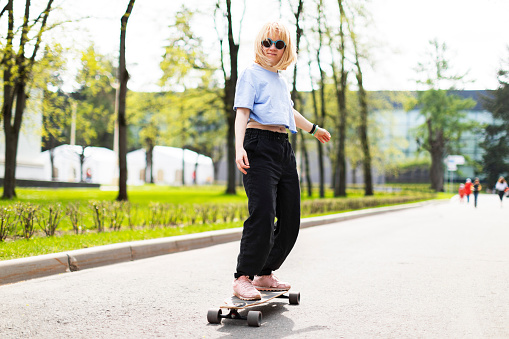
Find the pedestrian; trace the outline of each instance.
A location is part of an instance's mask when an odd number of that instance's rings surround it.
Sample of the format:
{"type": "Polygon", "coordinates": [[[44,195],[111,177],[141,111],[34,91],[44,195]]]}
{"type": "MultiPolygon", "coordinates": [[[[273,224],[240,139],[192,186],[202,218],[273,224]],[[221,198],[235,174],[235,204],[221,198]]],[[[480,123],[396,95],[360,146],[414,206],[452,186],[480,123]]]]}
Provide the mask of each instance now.
{"type": "Polygon", "coordinates": [[[472,186],[472,190],[474,197],[474,206],[477,207],[478,195],[481,190],[482,190],[482,186],[480,183],[479,178],[475,178],[474,182],[472,186]]]}
{"type": "Polygon", "coordinates": [[[502,204],[505,193],[508,187],[508,185],[504,177],[500,176],[495,186],[495,188],[499,196],[500,200],[500,205],[502,208],[502,204]]]}
{"type": "Polygon", "coordinates": [[[462,182],[459,186],[458,192],[459,196],[460,202],[464,202],[463,201],[465,194],[465,186],[462,182]]]}
{"type": "Polygon", "coordinates": [[[300,188],[294,153],[288,139],[287,129],[292,133],[297,133],[297,127],[307,132],[323,143],[328,142],[331,137],[329,131],[310,122],[294,109],[288,86],[280,72],[296,61],[296,52],[288,28],[280,22],[273,22],[263,25],[254,42],[255,55],[254,62],[241,73],[237,81],[234,105],[236,111],[235,130],[236,166],[243,174],[243,181],[248,200],[249,216],[244,223],[233,287],[234,295],[245,300],[255,300],[261,298],[259,290],[289,290],[290,284],[281,281],[273,274],[283,263],[295,244],[300,226],[300,188]]]}
{"type": "Polygon", "coordinates": [[[472,192],[472,187],[473,185],[470,178],[468,178],[466,179],[465,188],[465,195],[467,199],[467,203],[469,203],[469,199],[470,195],[472,192]]]}

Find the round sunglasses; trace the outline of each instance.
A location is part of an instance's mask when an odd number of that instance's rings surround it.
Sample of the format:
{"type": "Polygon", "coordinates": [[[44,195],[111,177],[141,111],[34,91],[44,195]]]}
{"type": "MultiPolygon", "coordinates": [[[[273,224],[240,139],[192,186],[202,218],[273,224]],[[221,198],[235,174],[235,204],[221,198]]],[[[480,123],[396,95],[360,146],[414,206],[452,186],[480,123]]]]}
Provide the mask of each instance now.
{"type": "Polygon", "coordinates": [[[269,37],[261,42],[263,47],[268,48],[270,48],[272,45],[273,44],[275,45],[276,49],[280,50],[285,48],[286,47],[286,43],[282,40],[273,41],[269,37]]]}

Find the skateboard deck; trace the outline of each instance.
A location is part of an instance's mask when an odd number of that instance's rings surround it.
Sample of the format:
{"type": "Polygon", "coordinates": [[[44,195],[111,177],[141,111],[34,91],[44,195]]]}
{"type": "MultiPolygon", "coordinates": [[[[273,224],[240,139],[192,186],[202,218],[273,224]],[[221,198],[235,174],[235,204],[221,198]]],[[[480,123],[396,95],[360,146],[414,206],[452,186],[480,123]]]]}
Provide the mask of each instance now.
{"type": "Polygon", "coordinates": [[[243,300],[235,296],[232,296],[224,300],[224,304],[219,307],[219,309],[211,309],[208,311],[207,318],[210,323],[220,324],[222,319],[226,318],[229,319],[236,319],[247,320],[249,326],[259,327],[261,325],[262,315],[261,311],[249,311],[246,316],[239,314],[239,311],[250,307],[259,305],[270,302],[277,298],[283,298],[288,299],[290,304],[297,305],[300,303],[300,293],[292,291],[287,290],[283,291],[260,291],[261,295],[261,300],[243,300]],[[223,315],[222,313],[223,310],[229,310],[229,314],[223,315]]]}

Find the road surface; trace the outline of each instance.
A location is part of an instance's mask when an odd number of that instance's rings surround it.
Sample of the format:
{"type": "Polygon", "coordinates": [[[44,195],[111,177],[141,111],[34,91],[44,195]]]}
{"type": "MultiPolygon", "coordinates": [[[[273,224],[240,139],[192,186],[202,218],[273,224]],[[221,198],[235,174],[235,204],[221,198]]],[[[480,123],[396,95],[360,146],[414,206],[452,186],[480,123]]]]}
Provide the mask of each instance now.
{"type": "Polygon", "coordinates": [[[0,338],[221,338],[225,337],[302,338],[509,338],[509,198],[501,208],[496,195],[480,195],[478,207],[457,201],[400,211],[302,230],[296,246],[277,276],[292,283],[293,289],[301,291],[301,305],[295,306],[282,302],[258,307],[264,314],[261,328],[249,328],[244,321],[224,320],[221,325],[208,324],[206,320],[207,309],[218,306],[230,294],[238,247],[236,242],[190,251],[26,281],[0,287],[0,338]]]}

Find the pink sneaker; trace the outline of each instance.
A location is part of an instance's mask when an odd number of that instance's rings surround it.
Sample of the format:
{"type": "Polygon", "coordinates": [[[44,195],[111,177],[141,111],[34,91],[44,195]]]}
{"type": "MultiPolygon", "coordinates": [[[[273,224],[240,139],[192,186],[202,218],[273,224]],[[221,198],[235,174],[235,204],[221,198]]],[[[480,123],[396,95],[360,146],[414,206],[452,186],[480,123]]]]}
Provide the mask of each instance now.
{"type": "Polygon", "coordinates": [[[281,282],[278,278],[271,274],[272,275],[256,276],[253,281],[253,285],[257,290],[264,291],[283,291],[291,289],[291,285],[285,282],[281,282]]]}
{"type": "Polygon", "coordinates": [[[261,295],[259,291],[253,287],[252,281],[250,280],[248,276],[242,276],[234,280],[233,285],[234,295],[243,300],[257,300],[261,299],[261,295]]]}

